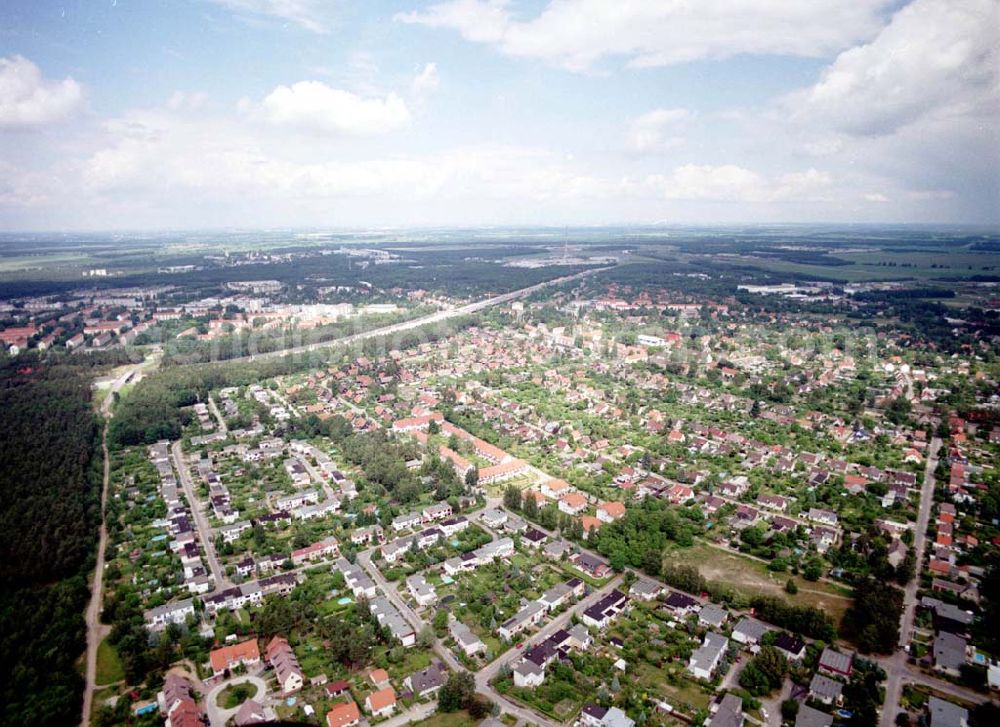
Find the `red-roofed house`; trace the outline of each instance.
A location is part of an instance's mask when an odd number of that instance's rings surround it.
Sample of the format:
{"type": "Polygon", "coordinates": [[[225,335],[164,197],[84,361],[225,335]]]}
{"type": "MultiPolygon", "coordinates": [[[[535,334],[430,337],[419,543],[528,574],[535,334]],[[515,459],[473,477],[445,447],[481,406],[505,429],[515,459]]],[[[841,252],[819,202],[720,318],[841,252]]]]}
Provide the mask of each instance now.
{"type": "Polygon", "coordinates": [[[327,727],[352,727],[359,724],[361,716],[357,704],[352,701],[334,705],[328,713],[326,717],[327,727]]]}
{"type": "Polygon", "coordinates": [[[626,511],[625,504],[615,501],[608,501],[600,504],[597,508],[597,519],[607,523],[612,522],[624,516],[626,511]]]}
{"type": "Polygon", "coordinates": [[[221,675],[228,669],[230,670],[240,665],[249,666],[260,663],[260,653],[256,639],[251,639],[246,641],[210,651],[210,662],[215,676],[221,675]]]}

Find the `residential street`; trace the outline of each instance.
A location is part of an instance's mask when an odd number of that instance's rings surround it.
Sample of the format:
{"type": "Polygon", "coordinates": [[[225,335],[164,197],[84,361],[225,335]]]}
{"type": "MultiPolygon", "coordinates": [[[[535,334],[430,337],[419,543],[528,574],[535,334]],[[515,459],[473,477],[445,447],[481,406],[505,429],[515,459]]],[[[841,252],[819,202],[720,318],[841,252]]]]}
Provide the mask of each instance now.
{"type": "Polygon", "coordinates": [[[217,421],[218,427],[218,431],[223,434],[228,434],[228,427],[216,404],[213,397],[209,396],[208,399],[208,408],[217,421]]]}
{"type": "Polygon", "coordinates": [[[215,582],[213,592],[230,587],[232,583],[225,577],[225,572],[216,556],[213,537],[214,533],[208,522],[191,476],[189,468],[185,460],[181,442],[177,440],[171,447],[171,453],[174,465],[195,521],[195,525],[212,575],[215,582]]]}
{"type": "MultiPolygon", "coordinates": [[[[906,652],[902,650],[910,641],[915,610],[919,576],[924,560],[926,540],[926,532],[933,503],[933,494],[935,485],[934,472],[938,463],[938,453],[942,445],[942,439],[933,437],[928,451],[917,519],[915,525],[913,546],[915,551],[917,575],[904,589],[904,605],[900,628],[899,648],[896,653],[880,662],[886,672],[885,698],[882,711],[881,722],[882,727],[891,727],[898,712],[904,679],[904,675],[909,676],[906,652]]],[[[942,692],[952,685],[942,680],[933,680],[935,685],[940,681],[942,692]]]]}
{"type": "Polygon", "coordinates": [[[261,677],[252,675],[247,675],[233,678],[216,684],[208,693],[205,699],[205,705],[210,727],[225,727],[227,721],[237,712],[239,708],[224,709],[217,704],[217,696],[227,687],[249,682],[258,688],[255,700],[263,706],[267,706],[273,701],[267,697],[267,684],[261,677]]]}

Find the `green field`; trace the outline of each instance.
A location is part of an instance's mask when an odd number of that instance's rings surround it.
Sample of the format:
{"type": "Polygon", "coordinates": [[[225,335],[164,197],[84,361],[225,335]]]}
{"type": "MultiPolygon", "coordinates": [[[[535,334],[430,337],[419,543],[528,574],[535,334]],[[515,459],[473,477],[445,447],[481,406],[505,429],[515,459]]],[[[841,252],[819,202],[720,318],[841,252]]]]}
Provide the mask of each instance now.
{"type": "Polygon", "coordinates": [[[105,639],[98,645],[95,680],[98,685],[110,685],[124,679],[124,672],[122,664],[116,651],[112,645],[105,639]]]}
{"type": "Polygon", "coordinates": [[[710,581],[724,583],[748,595],[760,593],[784,598],[795,604],[813,606],[829,614],[836,624],[840,623],[844,613],[852,602],[846,590],[822,581],[810,582],[798,577],[793,577],[800,590],[794,595],[787,594],[783,588],[790,577],[789,573],[774,573],[768,570],[764,563],[738,554],[724,551],[703,543],[696,543],[693,547],[668,550],[664,557],[667,562],[696,565],[703,576],[710,581]]]}
{"type": "Polygon", "coordinates": [[[992,253],[937,251],[913,253],[879,250],[875,251],[840,253],[831,257],[852,261],[855,265],[835,266],[802,264],[779,259],[749,255],[721,255],[712,257],[712,262],[723,264],[754,267],[761,270],[796,274],[806,278],[813,277],[842,280],[846,282],[862,282],[872,280],[889,280],[912,279],[925,281],[945,277],[962,277],[981,274],[996,275],[1000,270],[1000,254],[992,253]]]}

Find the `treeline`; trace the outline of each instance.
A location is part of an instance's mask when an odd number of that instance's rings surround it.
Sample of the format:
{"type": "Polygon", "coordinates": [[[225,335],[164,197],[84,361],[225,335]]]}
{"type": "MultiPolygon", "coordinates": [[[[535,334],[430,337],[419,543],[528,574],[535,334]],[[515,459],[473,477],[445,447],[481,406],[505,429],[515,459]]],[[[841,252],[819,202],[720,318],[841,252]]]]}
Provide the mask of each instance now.
{"type": "Polygon", "coordinates": [[[654,577],[661,571],[662,555],[665,547],[672,542],[682,546],[692,546],[696,523],[703,519],[699,510],[677,510],[662,500],[647,497],[636,507],[629,507],[624,516],[613,522],[604,525],[596,532],[595,549],[609,559],[610,565],[620,572],[625,566],[640,568],[654,577]]]}
{"type": "Polygon", "coordinates": [[[110,442],[119,447],[152,443],[162,439],[178,439],[192,414],[184,408],[206,398],[210,390],[231,386],[245,386],[267,378],[309,370],[332,362],[345,361],[358,354],[374,359],[392,349],[405,349],[424,342],[431,342],[448,337],[476,322],[476,316],[461,316],[442,322],[422,326],[395,335],[371,337],[358,346],[332,346],[326,350],[248,361],[192,364],[188,366],[168,366],[155,375],[144,378],[119,405],[110,426],[110,442]]]}
{"type": "Polygon", "coordinates": [[[853,298],[858,301],[875,302],[881,302],[901,300],[926,299],[948,299],[956,297],[956,291],[940,288],[923,287],[925,288],[913,288],[889,290],[865,291],[854,294],[853,298]]]}
{"type": "Polygon", "coordinates": [[[875,578],[864,578],[855,584],[853,603],[844,616],[842,627],[845,636],[851,639],[862,653],[890,654],[894,652],[899,638],[900,621],[903,611],[903,593],[899,588],[875,578]]]}
{"type": "Polygon", "coordinates": [[[99,513],[100,468],[98,427],[91,408],[87,366],[51,365],[39,356],[21,360],[0,359],[0,486],[5,505],[0,512],[0,654],[0,725],[65,725],[79,722],[83,682],[74,663],[85,647],[84,611],[88,597],[86,573],[92,565],[99,513]]]}
{"type": "Polygon", "coordinates": [[[723,603],[735,609],[753,608],[757,617],[770,624],[812,638],[829,642],[836,638],[837,632],[834,624],[828,615],[821,610],[808,606],[796,606],[778,597],[756,594],[749,597],[726,584],[710,581],[702,576],[696,566],[667,564],[662,571],[660,578],[669,585],[690,593],[707,593],[713,601],[723,603]]]}

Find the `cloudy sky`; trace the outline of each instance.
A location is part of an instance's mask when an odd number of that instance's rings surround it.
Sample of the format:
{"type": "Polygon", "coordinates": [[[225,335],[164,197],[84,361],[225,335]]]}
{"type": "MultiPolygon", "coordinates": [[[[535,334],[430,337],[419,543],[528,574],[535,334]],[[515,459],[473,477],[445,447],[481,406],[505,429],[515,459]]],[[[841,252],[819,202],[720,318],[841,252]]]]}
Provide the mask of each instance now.
{"type": "Polygon", "coordinates": [[[1000,212],[1000,0],[443,0],[5,0],[0,7],[0,230],[233,227],[779,222],[783,221],[999,223],[1000,212]]]}

